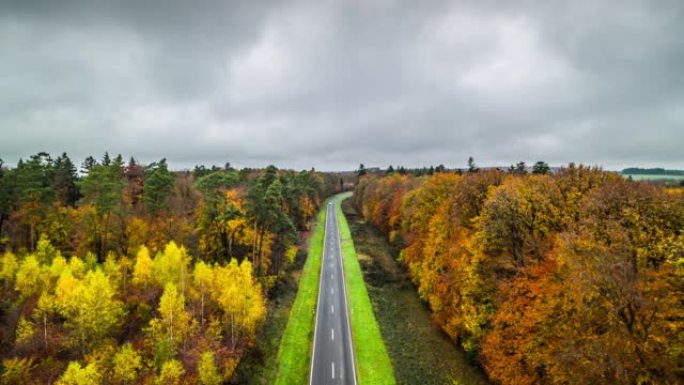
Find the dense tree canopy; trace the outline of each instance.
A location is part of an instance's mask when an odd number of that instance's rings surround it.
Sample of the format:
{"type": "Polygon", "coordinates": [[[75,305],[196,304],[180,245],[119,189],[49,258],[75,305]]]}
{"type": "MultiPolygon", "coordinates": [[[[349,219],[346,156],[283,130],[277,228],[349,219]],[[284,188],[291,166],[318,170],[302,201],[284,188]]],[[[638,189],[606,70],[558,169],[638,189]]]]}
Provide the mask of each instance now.
{"type": "Polygon", "coordinates": [[[306,231],[324,198],[339,188],[339,177],[310,171],[294,172],[274,168],[236,170],[230,167],[199,167],[193,172],[171,172],[164,159],[144,166],[133,158],[125,165],[121,155],[85,159],[79,174],[66,153],[54,159],[42,152],[18,163],[13,169],[0,164],[0,354],[2,358],[1,384],[57,383],[64,384],[204,383],[217,384],[229,381],[246,348],[250,347],[266,315],[268,292],[291,264],[299,246],[298,231],[306,231]]]}
{"type": "Polygon", "coordinates": [[[354,198],[363,215],[402,249],[400,256],[423,299],[429,304],[436,322],[479,361],[495,384],[671,384],[684,382],[684,261],[684,191],[628,181],[616,174],[572,164],[552,174],[546,165],[537,163],[531,176],[520,163],[508,173],[494,170],[460,175],[441,173],[426,177],[366,175],[357,185],[354,198]]]}

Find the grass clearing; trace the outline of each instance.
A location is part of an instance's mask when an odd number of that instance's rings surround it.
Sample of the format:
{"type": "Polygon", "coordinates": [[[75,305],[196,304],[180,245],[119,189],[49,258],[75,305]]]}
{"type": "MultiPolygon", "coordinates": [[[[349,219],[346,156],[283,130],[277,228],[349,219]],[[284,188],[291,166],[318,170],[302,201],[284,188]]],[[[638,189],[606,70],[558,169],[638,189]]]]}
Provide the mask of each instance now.
{"type": "Polygon", "coordinates": [[[430,311],[421,300],[401,265],[395,259],[399,252],[387,243],[383,235],[364,221],[354,208],[352,202],[348,200],[342,204],[353,237],[369,296],[375,310],[375,314],[388,353],[392,363],[397,385],[453,385],[488,385],[486,377],[481,369],[467,357],[466,353],[453,342],[432,321],[430,311]]]}
{"type": "Polygon", "coordinates": [[[283,385],[304,384],[308,383],[311,354],[311,346],[313,337],[315,312],[317,301],[325,228],[326,209],[328,200],[321,207],[313,234],[310,240],[307,259],[303,268],[296,297],[290,312],[286,327],[282,337],[276,361],[278,367],[275,381],[275,385],[283,385]]]}
{"type": "Polygon", "coordinates": [[[393,385],[397,383],[394,374],[393,368],[385,346],[375,315],[373,306],[370,299],[356,253],[349,226],[341,208],[341,202],[349,197],[351,193],[339,195],[336,204],[344,269],[349,307],[358,381],[360,385],[393,385]]]}

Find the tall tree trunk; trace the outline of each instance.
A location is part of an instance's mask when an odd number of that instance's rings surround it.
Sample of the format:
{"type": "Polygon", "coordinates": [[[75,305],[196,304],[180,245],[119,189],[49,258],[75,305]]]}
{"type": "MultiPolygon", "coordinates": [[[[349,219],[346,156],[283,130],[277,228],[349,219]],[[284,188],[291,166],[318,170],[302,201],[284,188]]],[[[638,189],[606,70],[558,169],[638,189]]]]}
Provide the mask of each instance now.
{"type": "Polygon", "coordinates": [[[34,235],[35,230],[35,226],[33,222],[34,221],[31,221],[29,227],[29,249],[31,250],[35,250],[35,233],[34,235]]]}
{"type": "Polygon", "coordinates": [[[80,342],[82,356],[85,357],[85,333],[83,325],[84,321],[82,319],[82,314],[80,314],[79,317],[80,332],[81,344],[80,342]]]}
{"type": "Polygon", "coordinates": [[[255,219],[253,229],[253,236],[252,255],[252,263],[255,263],[256,261],[256,255],[257,235],[257,222],[255,219]]]}
{"type": "Polygon", "coordinates": [[[127,280],[128,270],[127,263],[124,263],[123,274],[123,293],[126,294],[127,292],[127,280]]]}
{"type": "Polygon", "coordinates": [[[205,299],[204,288],[202,284],[201,291],[202,291],[201,298],[201,310],[200,325],[203,329],[204,323],[204,303],[205,299]]]}
{"type": "Polygon", "coordinates": [[[234,316],[235,315],[231,314],[231,343],[232,349],[234,352],[235,348],[235,343],[234,324],[234,316]]]}
{"type": "Polygon", "coordinates": [[[225,258],[226,261],[228,261],[232,258],[231,251],[231,242],[230,235],[229,231],[224,230],[221,232],[222,238],[222,253],[225,258]]]}
{"type": "Polygon", "coordinates": [[[47,355],[48,349],[48,343],[47,324],[47,313],[44,309],[43,314],[43,319],[44,333],[44,337],[45,351],[47,355]]]}
{"type": "Polygon", "coordinates": [[[186,282],[185,274],[186,276],[186,270],[185,263],[183,262],[181,262],[181,280],[180,284],[181,288],[181,294],[185,299],[185,293],[186,285],[185,280],[186,282]]]}
{"type": "Polygon", "coordinates": [[[277,244],[277,248],[276,257],[274,262],[274,268],[272,272],[277,275],[281,268],[283,264],[284,256],[284,251],[283,238],[282,234],[278,234],[277,244]]]}
{"type": "Polygon", "coordinates": [[[118,246],[122,256],[128,255],[128,242],[129,236],[128,236],[126,223],[127,223],[126,219],[119,216],[119,218],[121,225],[121,238],[118,246]]]}
{"type": "Polygon", "coordinates": [[[236,231],[235,231],[233,232],[232,232],[229,238],[228,247],[228,259],[230,260],[233,256],[233,249],[232,251],[235,235],[236,231]]]}
{"type": "Polygon", "coordinates": [[[263,255],[263,241],[265,234],[266,230],[265,227],[262,227],[259,238],[259,246],[258,250],[259,258],[257,272],[257,276],[261,276],[262,275],[263,255]]]}
{"type": "Polygon", "coordinates": [[[173,344],[174,340],[173,325],[173,311],[171,311],[170,318],[170,325],[169,329],[170,339],[173,344]]]}
{"type": "Polygon", "coordinates": [[[98,254],[98,258],[99,262],[104,262],[105,253],[106,249],[109,224],[110,213],[109,212],[105,215],[104,220],[104,230],[102,236],[102,243],[100,253],[98,254]]]}
{"type": "MultiPolygon", "coordinates": [[[[0,213],[0,239],[2,238],[2,234],[4,222],[6,217],[6,214],[4,213],[0,213]]],[[[4,246],[1,246],[0,244],[0,251],[4,251],[4,246]]]]}

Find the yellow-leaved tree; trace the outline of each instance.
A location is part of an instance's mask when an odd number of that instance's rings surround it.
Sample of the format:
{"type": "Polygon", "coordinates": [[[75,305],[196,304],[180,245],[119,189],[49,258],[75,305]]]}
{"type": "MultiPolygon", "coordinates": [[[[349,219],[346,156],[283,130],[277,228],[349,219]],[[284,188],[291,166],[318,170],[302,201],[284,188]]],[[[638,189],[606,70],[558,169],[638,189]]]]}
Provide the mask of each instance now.
{"type": "Polygon", "coordinates": [[[83,278],[88,271],[88,267],[85,262],[81,259],[75,256],[70,258],[68,266],[73,276],[79,278],[83,278]]]}
{"type": "Polygon", "coordinates": [[[14,281],[15,275],[19,267],[16,256],[12,252],[6,251],[0,259],[0,279],[4,282],[6,286],[10,284],[14,281]]]}
{"type": "Polygon", "coordinates": [[[211,351],[207,351],[201,354],[197,369],[199,380],[200,385],[219,385],[222,383],[223,379],[217,368],[214,357],[214,355],[211,351]]]}
{"type": "Polygon", "coordinates": [[[157,366],[161,367],[175,355],[177,349],[189,333],[191,317],[185,308],[185,297],[181,294],[173,283],[167,283],[161,297],[158,309],[159,317],[150,321],[150,326],[149,330],[155,350],[155,361],[157,366]]]}
{"type": "Polygon", "coordinates": [[[34,319],[39,319],[42,327],[44,347],[46,352],[48,351],[48,324],[57,309],[54,297],[47,292],[43,292],[39,298],[38,302],[34,311],[34,319]]]}
{"type": "Polygon", "coordinates": [[[210,290],[214,281],[214,273],[213,268],[202,261],[198,261],[194,266],[193,275],[193,281],[197,295],[200,301],[200,326],[204,327],[205,311],[205,304],[207,297],[210,293],[210,290]]]}
{"type": "Polygon", "coordinates": [[[141,246],[137,253],[133,273],[133,283],[138,286],[145,287],[152,281],[153,267],[153,263],[150,257],[149,251],[147,247],[141,246]]]}
{"type": "Polygon", "coordinates": [[[233,350],[242,338],[248,343],[253,339],[257,325],[264,319],[266,311],[265,303],[260,284],[253,278],[251,262],[245,260],[239,266],[236,259],[232,259],[228,265],[216,267],[213,294],[214,298],[219,305],[224,315],[233,350]]]}
{"type": "Polygon", "coordinates": [[[122,384],[126,385],[130,383],[134,383],[138,376],[138,373],[142,367],[142,356],[134,349],[130,343],[126,343],[116,353],[113,358],[115,380],[122,384]]]}
{"type": "Polygon", "coordinates": [[[123,276],[119,265],[117,256],[111,250],[107,255],[104,264],[102,264],[102,268],[104,272],[109,278],[111,283],[117,288],[123,285],[123,276]]]}
{"type": "Polygon", "coordinates": [[[161,325],[167,336],[172,342],[181,342],[188,332],[188,326],[190,319],[190,315],[185,309],[185,297],[181,294],[173,283],[167,283],[165,287],[164,292],[160,300],[159,311],[161,318],[161,325]]]}
{"type": "Polygon", "coordinates": [[[54,278],[57,279],[68,265],[67,259],[60,255],[57,255],[52,261],[49,267],[49,272],[50,278],[54,278]]]}
{"type": "Polygon", "coordinates": [[[60,277],[55,290],[55,297],[60,314],[66,319],[65,325],[72,329],[72,341],[77,343],[84,354],[87,347],[95,346],[108,336],[114,327],[118,325],[124,313],[122,303],[116,297],[116,292],[108,277],[99,269],[88,272],[83,280],[74,277],[70,269],[66,269],[60,277]]]}
{"type": "Polygon", "coordinates": [[[38,293],[41,289],[44,283],[43,274],[44,273],[38,260],[34,255],[28,255],[22,261],[16,274],[15,285],[16,290],[18,291],[26,298],[38,293]]]}
{"type": "Polygon", "coordinates": [[[156,380],[156,385],[177,385],[181,383],[181,379],[185,372],[182,364],[177,360],[173,359],[165,362],[162,366],[159,374],[156,380]]]}
{"type": "Polygon", "coordinates": [[[159,286],[165,288],[168,283],[173,283],[183,296],[185,296],[186,286],[186,281],[188,277],[188,267],[190,259],[184,246],[179,248],[175,242],[171,241],[166,246],[163,253],[158,253],[153,260],[153,276],[159,286]]]}
{"type": "Polygon", "coordinates": [[[3,370],[0,376],[0,383],[9,385],[14,384],[25,384],[30,383],[32,370],[35,368],[35,358],[32,357],[28,358],[22,358],[17,357],[13,358],[2,359],[2,364],[3,370]]]}
{"type": "Polygon", "coordinates": [[[67,369],[62,376],[56,383],[56,385],[100,385],[102,382],[102,375],[95,364],[91,363],[84,367],[82,367],[78,361],[71,361],[68,366],[67,369]]]}

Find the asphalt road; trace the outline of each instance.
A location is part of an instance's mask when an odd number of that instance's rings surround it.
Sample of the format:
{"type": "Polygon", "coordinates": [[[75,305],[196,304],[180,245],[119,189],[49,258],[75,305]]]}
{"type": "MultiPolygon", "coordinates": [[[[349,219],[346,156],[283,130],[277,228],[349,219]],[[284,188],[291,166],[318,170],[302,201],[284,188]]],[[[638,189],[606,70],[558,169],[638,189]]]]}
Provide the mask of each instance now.
{"type": "Polygon", "coordinates": [[[354,360],[354,355],[348,313],[346,291],[342,266],[341,251],[335,206],[332,201],[327,208],[324,248],[320,276],[318,301],[316,313],[313,349],[309,385],[326,385],[337,384],[356,385],[357,381],[354,360]]]}

